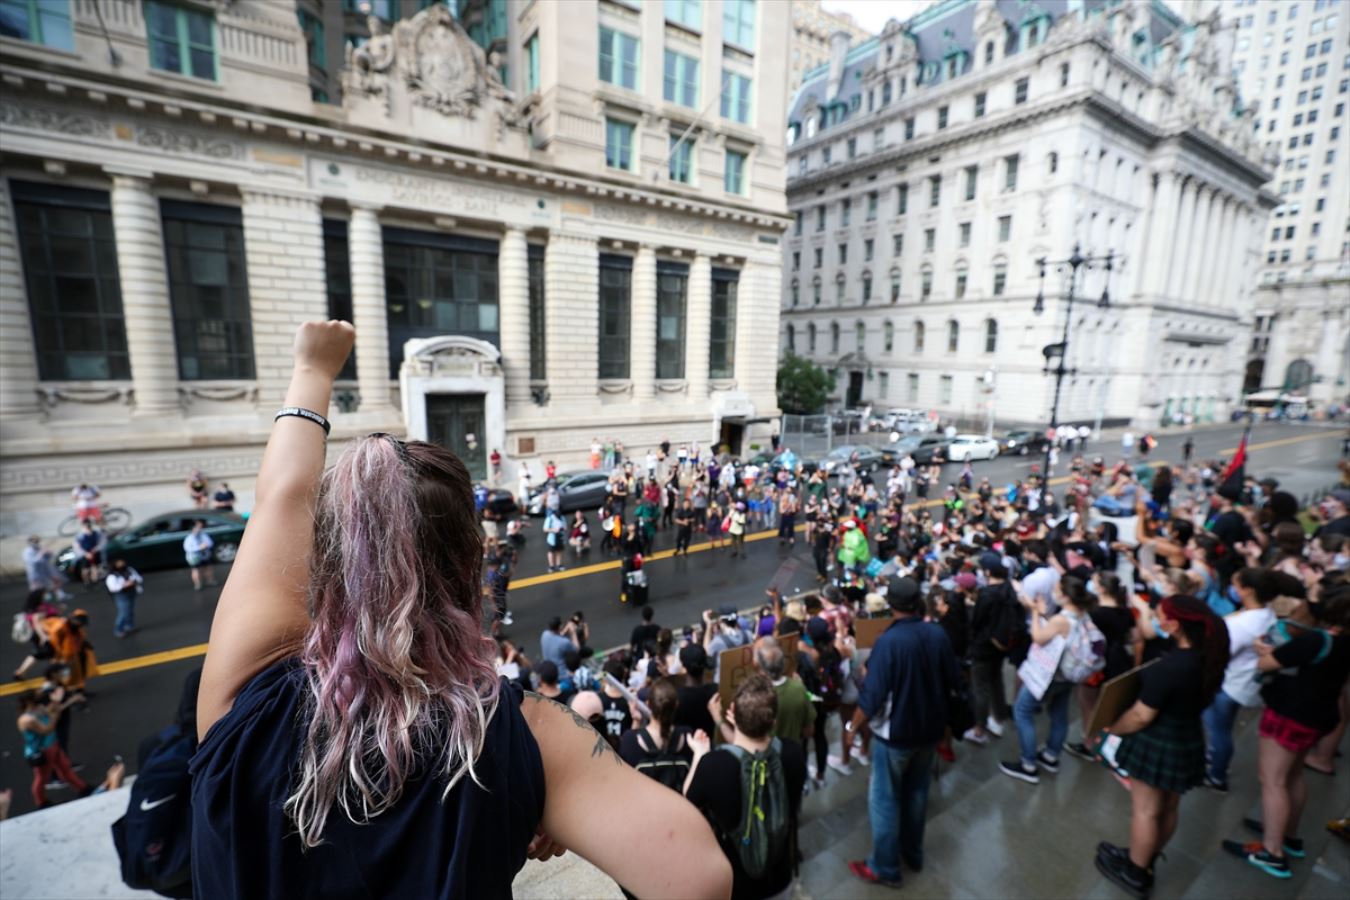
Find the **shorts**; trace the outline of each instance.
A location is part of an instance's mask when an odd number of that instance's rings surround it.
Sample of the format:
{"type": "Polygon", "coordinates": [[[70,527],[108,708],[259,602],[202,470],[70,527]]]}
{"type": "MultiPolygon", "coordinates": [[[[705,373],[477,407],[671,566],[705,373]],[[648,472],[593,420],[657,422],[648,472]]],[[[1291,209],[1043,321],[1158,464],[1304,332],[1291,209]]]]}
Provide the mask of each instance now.
{"type": "Polygon", "coordinates": [[[1296,754],[1304,752],[1312,748],[1324,734],[1305,725],[1266,708],[1261,717],[1258,730],[1259,736],[1272,739],[1282,748],[1296,754]]]}
{"type": "Polygon", "coordinates": [[[487,537],[496,540],[499,535],[499,523],[495,520],[483,519],[482,522],[483,531],[487,537]]]}
{"type": "Polygon", "coordinates": [[[186,555],[186,560],[189,567],[196,568],[206,565],[211,561],[211,555],[208,550],[203,552],[188,552],[186,555]]]}

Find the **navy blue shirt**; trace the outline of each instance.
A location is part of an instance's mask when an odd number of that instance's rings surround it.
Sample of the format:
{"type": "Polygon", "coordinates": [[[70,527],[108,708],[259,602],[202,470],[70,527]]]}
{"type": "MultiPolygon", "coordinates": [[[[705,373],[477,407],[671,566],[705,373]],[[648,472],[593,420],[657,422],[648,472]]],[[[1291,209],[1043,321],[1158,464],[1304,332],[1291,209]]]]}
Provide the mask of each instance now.
{"type": "Polygon", "coordinates": [[[307,727],[304,673],[293,658],[269,667],[245,685],[229,713],[213,726],[192,761],[192,867],[195,898],[274,898],[469,898],[510,897],[513,877],[524,864],[526,848],[542,815],[545,785],[540,751],[519,709],[523,696],[520,687],[504,683],[475,768],[482,786],[465,777],[444,797],[444,780],[422,772],[406,782],[401,800],[367,824],[355,825],[336,804],[330,812],[320,847],[304,850],[282,806],[291,792],[307,727]]]}
{"type": "Polygon", "coordinates": [[[927,746],[941,740],[949,718],[949,693],[960,677],[957,661],[947,635],[939,625],[925,622],[917,616],[900,617],[879,636],[867,663],[867,673],[858,703],[870,719],[886,711],[889,702],[889,736],[874,735],[889,745],[902,748],[927,746]]]}

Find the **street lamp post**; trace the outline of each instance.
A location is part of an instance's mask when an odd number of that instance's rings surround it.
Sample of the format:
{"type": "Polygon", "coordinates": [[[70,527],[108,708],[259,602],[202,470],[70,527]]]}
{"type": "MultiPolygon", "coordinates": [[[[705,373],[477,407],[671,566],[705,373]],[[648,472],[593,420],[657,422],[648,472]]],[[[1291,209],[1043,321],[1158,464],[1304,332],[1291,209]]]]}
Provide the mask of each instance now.
{"type": "Polygon", "coordinates": [[[1076,374],[1076,369],[1066,368],[1067,354],[1073,307],[1076,298],[1077,276],[1080,269],[1105,269],[1107,281],[1097,306],[1103,310],[1109,307],[1109,279],[1116,255],[1111,251],[1104,255],[1083,255],[1076,243],[1072,255],[1066,259],[1052,260],[1042,257],[1036,260],[1039,270],[1039,284],[1033,312],[1038,316],[1045,310],[1044,283],[1048,266],[1059,272],[1069,271],[1069,285],[1062,339],[1060,343],[1047,345],[1042,351],[1047,363],[1042,372],[1055,375],[1055,385],[1046,444],[1043,474],[1043,499],[1048,496],[1052,450],[1058,437],[1058,411],[1063,379],[1066,374],[1076,374]],[[1050,369],[1050,359],[1057,356],[1058,361],[1054,369],[1050,369]]]}

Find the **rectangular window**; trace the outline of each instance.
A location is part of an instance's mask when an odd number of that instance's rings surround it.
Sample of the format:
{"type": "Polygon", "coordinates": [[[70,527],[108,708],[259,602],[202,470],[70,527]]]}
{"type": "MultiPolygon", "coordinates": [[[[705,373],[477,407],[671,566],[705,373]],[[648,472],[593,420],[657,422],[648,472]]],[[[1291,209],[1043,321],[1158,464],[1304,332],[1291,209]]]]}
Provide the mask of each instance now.
{"type": "Polygon", "coordinates": [[[685,377],[685,334],[688,270],[688,266],[683,264],[660,262],[657,268],[657,307],[656,378],[661,379],[679,379],[685,377]]]}
{"type": "Polygon", "coordinates": [[[971,222],[964,222],[959,224],[959,244],[961,248],[966,248],[970,246],[971,230],[971,222]]]}
{"type": "Polygon", "coordinates": [[[827,166],[831,163],[832,145],[827,145],[822,148],[822,163],[827,166]]]}
{"type": "Polygon", "coordinates": [[[529,345],[529,376],[532,381],[540,381],[546,379],[546,303],[545,280],[545,247],[531,244],[528,248],[529,345]]]}
{"type": "Polygon", "coordinates": [[[630,300],[632,260],[629,256],[601,255],[599,261],[598,376],[603,379],[625,379],[630,377],[629,337],[630,333],[630,300]]]}
{"type": "Polygon", "coordinates": [[[457,333],[499,345],[498,248],[497,241],[463,237],[449,233],[387,227],[382,228],[391,377],[397,377],[407,340],[457,333]]]}
{"type": "Polygon", "coordinates": [[[932,176],[929,178],[930,196],[930,208],[935,208],[940,205],[941,189],[941,176],[932,176]]]}
{"type": "MultiPolygon", "coordinates": [[[[308,61],[311,66],[321,69],[326,69],[326,47],[324,33],[324,25],[321,19],[304,9],[299,9],[298,18],[301,29],[305,36],[307,47],[308,61]]],[[[3,10],[6,0],[0,0],[0,18],[4,15],[3,10]]]]}
{"type": "Polygon", "coordinates": [[[935,240],[936,228],[928,228],[924,230],[924,253],[932,253],[935,249],[935,240]]]}
{"type": "Polygon", "coordinates": [[[606,166],[631,172],[633,168],[633,149],[634,125],[630,123],[606,118],[606,166]]]}
{"type": "Polygon", "coordinates": [[[723,0],[723,41],[753,52],[755,31],[755,0],[723,0]]]}
{"type": "Polygon", "coordinates": [[[890,289],[890,301],[894,303],[898,302],[900,295],[901,280],[899,272],[893,272],[891,276],[890,289]]]}
{"type": "Polygon", "coordinates": [[[876,128],[873,133],[873,138],[872,149],[874,153],[884,148],[885,144],[883,128],[876,128]]]}
{"type": "Polygon", "coordinates": [[[963,299],[966,293],[967,281],[968,276],[966,272],[962,271],[956,275],[955,294],[956,299],[963,299]]]}
{"type": "Polygon", "coordinates": [[[937,126],[938,130],[942,130],[946,128],[948,123],[949,106],[940,106],[937,111],[937,126]]]}
{"type": "MultiPolygon", "coordinates": [[[[343,220],[323,219],[323,230],[326,293],[329,318],[350,322],[354,319],[350,285],[350,264],[347,222],[343,220]]],[[[356,379],[355,351],[349,355],[338,377],[341,381],[356,379]]]]}
{"type": "Polygon", "coordinates": [[[870,221],[875,219],[877,215],[878,201],[878,192],[872,191],[867,194],[866,203],[866,219],[870,221]]]}
{"type": "Polygon", "coordinates": [[[525,45],[526,67],[526,92],[531,93],[539,90],[540,80],[540,58],[539,37],[537,32],[529,38],[525,45]]]}
{"type": "Polygon", "coordinates": [[[862,300],[864,304],[870,301],[872,296],[872,280],[870,276],[865,276],[862,280],[862,300]]]}
{"type": "Polygon", "coordinates": [[[702,26],[701,19],[702,4],[700,0],[664,0],[664,14],[667,21],[676,23],[694,31],[701,31],[702,26]]]}
{"type": "Polygon", "coordinates": [[[738,274],[735,270],[714,269],[712,273],[712,301],[710,335],[709,378],[726,379],[734,377],[735,336],[736,326],[738,286],[738,274]]]}
{"type": "Polygon", "coordinates": [[[994,273],[993,296],[1003,296],[1006,285],[1006,265],[1002,264],[995,265],[994,273]]]}
{"type": "Polygon", "coordinates": [[[209,80],[216,80],[215,22],[210,14],[153,0],[146,0],[145,9],[151,66],[156,69],[209,80]]]}
{"type": "Polygon", "coordinates": [[[131,378],[109,195],[103,192],[11,181],[15,219],[41,380],[126,380],[131,378]]]}
{"type": "Polygon", "coordinates": [[[800,258],[801,256],[800,251],[793,251],[792,256],[792,271],[796,272],[800,270],[800,258]]]}
{"type": "Polygon", "coordinates": [[[813,285],[813,303],[815,306],[819,306],[822,298],[821,286],[818,282],[813,285]]]}
{"type": "Polygon", "coordinates": [[[1015,83],[1015,105],[1022,105],[1027,101],[1029,88],[1029,78],[1020,78],[1015,83]]]}
{"type": "Polygon", "coordinates": [[[921,277],[921,300],[925,301],[929,299],[932,293],[933,277],[931,271],[924,271],[921,277]]]}
{"type": "Polygon", "coordinates": [[[879,391],[880,398],[885,399],[888,397],[889,389],[889,373],[885,372],[878,373],[879,391]]]}
{"type": "Polygon", "coordinates": [[[847,251],[848,247],[847,243],[841,243],[837,245],[838,257],[838,261],[840,265],[845,265],[847,262],[847,251]]]}
{"type": "Polygon", "coordinates": [[[160,205],[180,379],[187,380],[254,379],[255,373],[241,210],[236,208],[163,200],[160,205]]]}
{"type": "Polygon", "coordinates": [[[1060,87],[1067,87],[1069,82],[1070,72],[1070,66],[1067,62],[1060,65],[1060,87]]]}
{"type": "MultiPolygon", "coordinates": [[[[731,150],[727,150],[725,156],[724,189],[727,193],[738,195],[745,195],[745,172],[747,160],[747,154],[731,150]]],[[[798,225],[798,233],[800,233],[800,219],[798,225]]]]}
{"type": "Polygon", "coordinates": [[[1005,184],[1004,191],[1007,192],[1015,191],[1017,187],[1019,163],[1019,154],[1014,154],[1004,158],[1005,166],[1005,184]]]}
{"type": "Polygon", "coordinates": [[[916,373],[907,373],[906,378],[906,387],[907,393],[906,398],[907,402],[916,403],[919,397],[919,375],[916,373]]]}
{"type": "Polygon", "coordinates": [[[0,0],[0,35],[41,44],[60,50],[73,51],[73,33],[71,21],[70,0],[0,0]]]}
{"type": "Polygon", "coordinates": [[[998,241],[1001,243],[1009,241],[1011,233],[1011,215],[1006,215],[998,217],[998,241]]]}
{"type": "Polygon", "coordinates": [[[665,100],[696,109],[698,105],[698,76],[699,64],[698,60],[666,49],[664,56],[663,96],[665,100]]]}
{"type": "Polygon", "coordinates": [[[949,375],[942,375],[940,378],[939,405],[948,406],[952,403],[953,385],[953,376],[949,375]]]}
{"type": "Polygon", "coordinates": [[[915,118],[906,118],[904,124],[904,132],[905,140],[912,140],[915,135],[915,118]]]}
{"type": "Polygon", "coordinates": [[[898,233],[893,235],[893,256],[900,257],[903,252],[903,233],[898,233]]]}
{"type": "Polygon", "coordinates": [[[817,247],[813,249],[814,255],[814,268],[818,269],[822,266],[823,260],[823,248],[817,247]]]}
{"type": "Polygon", "coordinates": [[[986,104],[987,96],[985,92],[980,92],[974,95],[974,118],[982,118],[986,112],[986,104]]]}
{"type": "Polygon", "coordinates": [[[857,154],[857,141],[855,137],[851,137],[847,139],[846,146],[847,159],[854,159],[857,154]]]}
{"type": "Polygon", "coordinates": [[[722,117],[744,124],[749,124],[751,108],[750,98],[751,92],[751,78],[723,69],[722,76],[721,111],[722,117]]]}
{"type": "Polygon", "coordinates": [[[845,301],[846,287],[845,283],[841,278],[836,283],[836,303],[839,305],[843,305],[845,301]]]}
{"type": "Polygon", "coordinates": [[[970,201],[974,200],[976,196],[978,173],[978,166],[972,165],[965,168],[965,182],[964,201],[970,201]]]}
{"type": "Polygon", "coordinates": [[[892,99],[892,86],[889,79],[882,85],[882,95],[881,102],[883,106],[888,105],[892,99]]]}
{"type": "Polygon", "coordinates": [[[599,77],[602,81],[632,90],[637,90],[638,53],[639,40],[625,33],[602,27],[599,30],[599,77]]]}
{"type": "Polygon", "coordinates": [[[671,134],[669,138],[669,178],[673,181],[686,184],[691,183],[693,166],[693,142],[686,137],[683,141],[676,135],[671,134]]]}
{"type": "Polygon", "coordinates": [[[907,214],[908,198],[908,187],[907,183],[900,183],[897,188],[897,215],[903,215],[907,214]]]}
{"type": "Polygon", "coordinates": [[[847,227],[850,225],[851,213],[851,198],[845,198],[840,201],[841,219],[840,227],[847,227]]]}
{"type": "Polygon", "coordinates": [[[872,261],[874,253],[874,243],[873,239],[869,238],[864,240],[864,261],[868,262],[872,261]]]}
{"type": "Polygon", "coordinates": [[[799,210],[794,213],[794,234],[797,236],[801,236],[803,232],[803,213],[799,210]]]}

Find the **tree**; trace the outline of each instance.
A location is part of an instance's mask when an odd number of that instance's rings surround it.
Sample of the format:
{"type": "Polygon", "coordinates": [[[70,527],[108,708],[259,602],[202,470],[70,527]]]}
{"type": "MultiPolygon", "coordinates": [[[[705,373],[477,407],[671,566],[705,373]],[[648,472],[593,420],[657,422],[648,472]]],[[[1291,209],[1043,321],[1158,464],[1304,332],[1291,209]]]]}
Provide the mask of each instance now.
{"type": "Polygon", "coordinates": [[[821,367],[788,350],[781,359],[777,375],[778,404],[784,413],[809,415],[821,413],[829,396],[835,386],[834,376],[821,367]]]}

